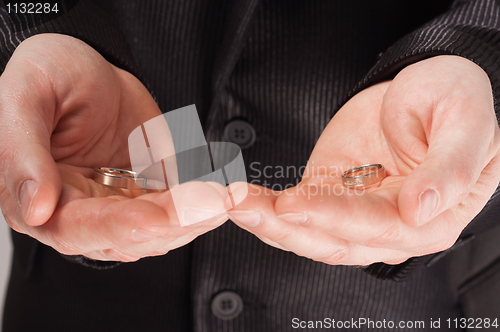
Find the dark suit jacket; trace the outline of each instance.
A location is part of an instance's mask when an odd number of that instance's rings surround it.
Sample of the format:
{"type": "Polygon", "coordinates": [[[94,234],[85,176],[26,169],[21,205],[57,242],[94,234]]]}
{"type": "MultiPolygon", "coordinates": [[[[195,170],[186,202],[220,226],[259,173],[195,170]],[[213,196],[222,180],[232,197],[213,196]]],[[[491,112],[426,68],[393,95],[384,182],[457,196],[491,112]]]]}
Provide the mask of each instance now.
{"type": "MultiPolygon", "coordinates": [[[[15,47],[24,39],[36,33],[57,32],[72,35],[88,43],[114,64],[133,73],[147,85],[164,112],[196,103],[208,141],[222,141],[224,128],[231,119],[244,118],[256,129],[257,141],[244,151],[247,173],[255,183],[263,184],[266,179],[254,171],[269,165],[275,168],[304,165],[324,127],[346,99],[366,87],[392,77],[408,64],[439,54],[454,54],[468,58],[482,66],[490,77],[496,101],[500,93],[500,4],[494,0],[460,1],[388,1],[276,0],[108,1],[99,3],[84,0],[70,2],[52,19],[8,15],[4,7],[0,8],[0,70],[4,68],[15,47]]],[[[14,255],[3,323],[4,331],[292,331],[292,319],[316,321],[326,318],[347,321],[365,318],[374,321],[426,321],[428,331],[430,319],[440,319],[443,327],[447,318],[500,318],[500,248],[497,243],[499,207],[498,197],[494,195],[479,216],[468,226],[455,246],[443,253],[411,259],[399,265],[374,264],[364,269],[344,266],[330,266],[270,247],[230,222],[184,246],[165,255],[122,264],[93,262],[80,256],[66,257],[26,236],[13,233],[14,255]],[[243,311],[235,319],[221,320],[211,312],[211,302],[218,293],[228,290],[238,294],[243,299],[243,311]]],[[[298,183],[298,175],[268,178],[267,185],[282,186],[298,183]]]]}

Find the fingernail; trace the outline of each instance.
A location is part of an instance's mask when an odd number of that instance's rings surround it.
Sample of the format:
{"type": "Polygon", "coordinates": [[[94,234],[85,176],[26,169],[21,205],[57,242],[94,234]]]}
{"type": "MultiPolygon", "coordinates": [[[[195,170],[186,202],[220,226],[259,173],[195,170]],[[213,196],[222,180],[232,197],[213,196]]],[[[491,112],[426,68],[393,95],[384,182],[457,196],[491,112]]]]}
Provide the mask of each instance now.
{"type": "Polygon", "coordinates": [[[33,200],[38,190],[38,185],[32,180],[26,180],[22,185],[20,189],[19,200],[22,214],[25,221],[28,219],[30,214],[33,200]]]}
{"type": "Polygon", "coordinates": [[[429,221],[429,218],[436,209],[438,202],[438,194],[436,190],[432,189],[428,189],[424,191],[419,195],[419,205],[417,213],[417,217],[416,221],[418,226],[422,225],[429,221]]]}
{"type": "Polygon", "coordinates": [[[309,220],[309,216],[305,213],[287,213],[289,214],[285,214],[277,216],[279,218],[291,223],[299,224],[303,224],[307,222],[309,220]]]}
{"type": "Polygon", "coordinates": [[[254,211],[232,211],[228,213],[231,219],[235,221],[239,222],[249,227],[254,227],[258,226],[261,222],[262,221],[262,217],[261,213],[254,211]]]}
{"type": "Polygon", "coordinates": [[[208,209],[186,208],[183,214],[183,218],[181,218],[180,223],[182,227],[195,224],[200,222],[207,221],[217,216],[222,214],[222,212],[214,210],[208,209]]]}
{"type": "Polygon", "coordinates": [[[133,229],[132,232],[132,238],[137,241],[143,242],[144,241],[153,240],[151,239],[157,238],[163,235],[163,233],[159,232],[151,231],[143,229],[133,229]]]}

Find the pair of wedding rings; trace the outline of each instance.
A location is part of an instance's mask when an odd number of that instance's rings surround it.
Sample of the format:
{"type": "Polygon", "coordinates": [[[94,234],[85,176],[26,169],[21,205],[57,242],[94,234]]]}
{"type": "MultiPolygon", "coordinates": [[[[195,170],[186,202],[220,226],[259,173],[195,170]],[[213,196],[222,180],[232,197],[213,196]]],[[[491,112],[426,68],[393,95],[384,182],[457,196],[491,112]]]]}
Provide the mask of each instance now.
{"type": "MultiPolygon", "coordinates": [[[[107,167],[99,167],[95,169],[94,176],[95,181],[105,186],[114,193],[132,197],[136,197],[146,193],[157,192],[161,192],[166,190],[154,189],[146,189],[147,179],[132,171],[122,169],[107,167]]],[[[342,174],[343,186],[350,188],[362,188],[370,186],[380,182],[386,177],[386,171],[383,165],[379,164],[369,164],[349,169],[342,174]]]]}

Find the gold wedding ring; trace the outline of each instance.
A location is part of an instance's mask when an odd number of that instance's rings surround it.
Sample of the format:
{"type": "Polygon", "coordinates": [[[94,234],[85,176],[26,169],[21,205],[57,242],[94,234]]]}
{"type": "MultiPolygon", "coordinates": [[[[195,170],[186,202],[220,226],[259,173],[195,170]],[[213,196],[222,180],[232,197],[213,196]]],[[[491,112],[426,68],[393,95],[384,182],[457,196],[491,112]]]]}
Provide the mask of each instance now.
{"type": "Polygon", "coordinates": [[[122,169],[107,167],[99,167],[95,169],[94,180],[99,183],[108,186],[120,188],[136,190],[145,189],[146,185],[147,179],[138,175],[132,171],[122,169]]]}
{"type": "Polygon", "coordinates": [[[110,194],[127,196],[128,197],[136,197],[148,193],[165,191],[165,189],[146,189],[147,179],[133,171],[116,168],[106,167],[99,167],[94,169],[94,181],[103,185],[107,188],[110,194]]]}
{"type": "Polygon", "coordinates": [[[374,184],[381,182],[386,176],[386,171],[384,166],[380,164],[368,164],[353,168],[352,168],[344,172],[342,176],[344,186],[350,188],[354,188],[367,187],[374,184]]]}

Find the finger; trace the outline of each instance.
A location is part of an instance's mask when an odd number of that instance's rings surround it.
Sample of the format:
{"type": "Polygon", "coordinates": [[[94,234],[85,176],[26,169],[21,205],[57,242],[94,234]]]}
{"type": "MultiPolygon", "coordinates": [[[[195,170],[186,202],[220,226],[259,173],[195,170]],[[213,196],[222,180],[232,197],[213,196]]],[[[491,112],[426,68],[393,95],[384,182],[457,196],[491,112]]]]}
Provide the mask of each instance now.
{"type": "Polygon", "coordinates": [[[389,246],[394,247],[403,244],[406,240],[408,226],[401,221],[395,203],[399,189],[394,187],[379,189],[376,194],[350,190],[342,186],[334,186],[325,177],[325,182],[321,181],[313,184],[309,180],[307,185],[302,185],[286,190],[277,200],[275,206],[275,212],[278,218],[288,222],[300,225],[304,228],[315,229],[358,244],[377,247],[382,246],[389,246]]]}
{"type": "MultiPolygon", "coordinates": [[[[332,265],[365,265],[381,261],[405,261],[410,255],[403,251],[381,248],[370,248],[361,246],[329,234],[319,229],[304,227],[298,224],[289,222],[277,217],[274,211],[276,203],[284,193],[277,193],[265,188],[253,185],[248,185],[248,194],[244,201],[234,209],[229,211],[230,219],[242,228],[254,234],[265,242],[277,248],[293,252],[298,255],[306,257],[332,265]]],[[[238,197],[240,190],[235,190],[232,194],[238,197]]]]}
{"type": "MultiPolygon", "coordinates": [[[[215,182],[206,182],[192,181],[180,185],[170,189],[166,195],[150,196],[155,197],[152,201],[165,209],[171,217],[175,220],[183,227],[199,227],[198,223],[207,221],[218,216],[222,216],[231,206],[228,197],[228,192],[225,187],[215,182]]],[[[139,197],[139,199],[148,199],[148,195],[139,197]]]]}
{"type": "Polygon", "coordinates": [[[27,224],[34,226],[42,224],[47,221],[55,209],[61,188],[61,182],[56,165],[50,153],[50,135],[56,98],[50,84],[43,74],[37,71],[26,71],[24,67],[10,61],[0,79],[0,135],[0,177],[11,196],[19,206],[23,217],[27,224]]]}
{"type": "Polygon", "coordinates": [[[339,261],[345,254],[348,242],[344,240],[335,238],[323,232],[303,228],[296,224],[289,223],[276,217],[275,208],[275,204],[278,198],[281,193],[276,192],[260,186],[248,184],[248,188],[241,187],[233,189],[232,194],[236,201],[240,195],[246,195],[246,198],[235,208],[229,211],[230,219],[238,225],[259,237],[269,240],[270,243],[276,243],[281,248],[292,251],[300,255],[314,259],[324,258],[327,254],[333,261],[334,257],[338,257],[339,261]],[[324,244],[323,246],[317,246],[318,241],[324,244]]]}
{"type": "MultiPolygon", "coordinates": [[[[291,251],[276,242],[269,239],[261,235],[253,234],[256,236],[263,242],[275,248],[285,251],[291,251]]],[[[251,231],[243,227],[241,227],[252,233],[251,231]]]]}
{"type": "MultiPolygon", "coordinates": [[[[401,215],[407,224],[413,226],[421,226],[448,209],[456,206],[463,201],[469,195],[484,169],[498,151],[498,127],[493,110],[493,105],[475,105],[465,103],[456,107],[466,107],[467,111],[458,112],[462,118],[456,121],[450,119],[430,132],[427,137],[428,149],[424,160],[410,173],[402,184],[399,201],[401,215]]],[[[436,119],[432,121],[440,121],[436,119]]]]}
{"type": "Polygon", "coordinates": [[[224,200],[212,186],[201,183],[187,183],[177,187],[179,194],[176,205],[170,191],[159,194],[150,194],[141,196],[135,199],[128,199],[116,196],[101,198],[78,198],[76,194],[66,192],[66,190],[77,190],[69,186],[63,186],[63,197],[70,196],[76,198],[58,207],[52,218],[43,226],[29,228],[28,232],[42,242],[64,253],[69,253],[73,254],[128,246],[162,237],[173,240],[192,232],[194,228],[199,227],[198,233],[205,232],[216,227],[212,224],[206,225],[202,223],[196,225],[185,219],[193,216],[205,220],[224,213],[224,200]],[[190,227],[181,227],[181,221],[178,215],[187,223],[190,227]],[[180,207],[181,211],[176,210],[180,207]]]}
{"type": "MultiPolygon", "coordinates": [[[[218,227],[228,220],[227,214],[223,213],[197,224],[193,224],[188,227],[182,227],[173,223],[169,227],[168,233],[167,233],[146,241],[134,244],[126,244],[109,250],[98,251],[100,256],[107,255],[106,260],[132,261],[143,257],[163,255],[169,251],[184,245],[190,242],[200,235],[205,233],[218,227]]],[[[209,192],[214,188],[220,195],[221,201],[226,199],[227,193],[224,187],[216,183],[207,182],[205,183],[194,183],[191,185],[196,185],[195,190],[200,194],[200,186],[208,186],[204,189],[209,192]]],[[[154,196],[153,201],[161,206],[166,207],[167,211],[172,215],[178,215],[178,213],[172,208],[168,193],[167,195],[154,196]]],[[[156,228],[165,228],[156,226],[156,228]]]]}
{"type": "Polygon", "coordinates": [[[310,251],[315,238],[303,237],[302,229],[297,225],[289,224],[278,219],[274,210],[276,201],[281,193],[260,186],[249,184],[238,184],[238,186],[233,186],[232,191],[233,199],[241,201],[238,206],[228,212],[231,220],[241,227],[254,234],[265,242],[278,248],[288,248],[289,242],[300,238],[300,241],[292,245],[294,249],[308,257],[315,257],[316,253],[310,251]],[[240,199],[240,196],[244,196],[244,199],[240,199]]]}
{"type": "MultiPolygon", "coordinates": [[[[379,236],[375,234],[365,242],[371,246],[361,245],[357,242],[346,240],[324,230],[332,225],[332,213],[326,214],[325,224],[321,224],[322,214],[317,220],[313,216],[305,223],[299,224],[294,220],[288,221],[282,216],[278,217],[280,201],[292,197],[265,188],[253,185],[248,185],[248,194],[244,201],[234,209],[229,211],[230,219],[242,228],[254,234],[265,242],[277,248],[281,248],[312,259],[330,264],[355,265],[365,265],[377,262],[385,262],[392,263],[404,261],[410,257],[422,255],[447,249],[456,239],[459,233],[453,233],[450,238],[449,223],[442,219],[443,215],[437,221],[418,229],[411,228],[399,222],[409,233],[398,233],[398,237],[386,239],[386,233],[379,236]]],[[[346,218],[346,222],[355,225],[365,222],[365,228],[369,223],[383,222],[383,217],[374,221],[371,216],[377,213],[369,210],[364,212],[370,217],[359,215],[360,219],[346,218]]],[[[319,206],[304,206],[308,214],[315,216],[311,211],[324,208],[325,197],[316,196],[319,206]]],[[[358,206],[354,204],[345,204],[339,203],[333,210],[345,209],[346,205],[356,211],[358,206]]],[[[359,231],[355,231],[346,236],[358,242],[359,231]]],[[[303,199],[297,199],[287,208],[283,207],[288,212],[291,206],[297,207],[303,199]]],[[[364,207],[371,198],[366,201],[359,201],[359,207],[364,207]]],[[[232,194],[238,197],[240,191],[236,190],[232,194]]],[[[374,199],[373,207],[377,206],[378,200],[374,199]]],[[[348,213],[353,211],[343,211],[348,213]]]]}
{"type": "Polygon", "coordinates": [[[276,201],[274,207],[277,218],[292,224],[296,224],[303,228],[331,235],[336,237],[364,247],[381,248],[404,251],[417,255],[423,253],[429,253],[445,247],[449,247],[458,237],[460,228],[458,228],[452,214],[444,214],[431,223],[420,228],[414,228],[407,225],[400,219],[397,203],[399,188],[403,176],[389,177],[381,183],[380,187],[367,189],[365,192],[361,191],[348,190],[343,186],[341,191],[332,189],[330,182],[322,183],[316,180],[313,186],[311,179],[306,180],[307,185],[299,186],[283,192],[276,201]]]}
{"type": "Polygon", "coordinates": [[[222,216],[217,216],[198,225],[194,228],[183,228],[174,235],[174,232],[153,239],[149,241],[139,243],[130,245],[121,246],[113,249],[128,256],[138,258],[163,255],[172,250],[182,246],[190,242],[200,235],[201,235],[218,227],[228,220],[227,214],[222,216]]]}
{"type": "Polygon", "coordinates": [[[87,253],[82,254],[85,258],[98,261],[109,261],[130,262],[134,262],[143,257],[130,256],[124,253],[119,250],[112,248],[114,249],[108,249],[92,251],[87,253]]]}
{"type": "MultiPolygon", "coordinates": [[[[453,65],[436,67],[446,79],[430,82],[431,77],[420,77],[417,71],[410,69],[402,71],[395,79],[385,94],[381,114],[382,127],[402,174],[409,174],[402,186],[399,201],[400,210],[404,221],[409,225],[416,226],[423,225],[444,211],[462,202],[470,193],[484,168],[490,161],[498,150],[498,126],[493,107],[493,98],[490,82],[485,72],[474,63],[457,57],[441,57],[442,61],[447,61],[453,65]],[[463,70],[467,70],[471,73],[464,79],[463,70]],[[456,70],[454,63],[458,64],[461,70],[456,70]]],[[[428,62],[424,61],[414,66],[424,66],[428,62]]]]}

